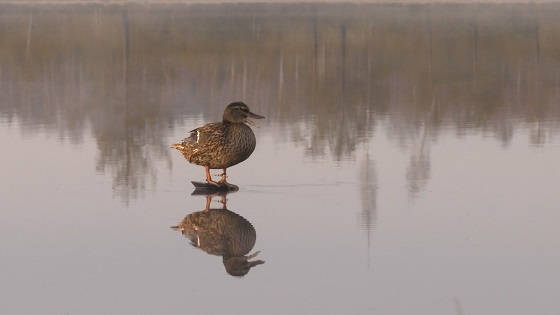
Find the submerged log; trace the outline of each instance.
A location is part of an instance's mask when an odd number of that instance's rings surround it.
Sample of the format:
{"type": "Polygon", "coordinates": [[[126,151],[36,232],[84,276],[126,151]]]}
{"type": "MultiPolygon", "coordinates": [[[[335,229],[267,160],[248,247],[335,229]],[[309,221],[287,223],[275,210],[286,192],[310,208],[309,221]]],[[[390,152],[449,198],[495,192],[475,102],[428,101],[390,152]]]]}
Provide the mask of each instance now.
{"type": "Polygon", "coordinates": [[[237,185],[229,184],[224,184],[216,185],[205,182],[190,181],[194,185],[195,189],[192,194],[195,195],[202,194],[206,194],[216,192],[231,192],[238,191],[239,187],[237,185]]]}

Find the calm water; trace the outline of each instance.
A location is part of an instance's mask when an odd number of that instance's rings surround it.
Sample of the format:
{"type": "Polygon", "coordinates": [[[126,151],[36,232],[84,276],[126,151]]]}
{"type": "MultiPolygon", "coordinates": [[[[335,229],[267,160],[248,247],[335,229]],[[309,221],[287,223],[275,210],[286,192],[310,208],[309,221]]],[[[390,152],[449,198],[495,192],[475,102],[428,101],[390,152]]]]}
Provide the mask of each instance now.
{"type": "MultiPolygon", "coordinates": [[[[0,235],[2,314],[501,314],[559,314],[560,270],[560,193],[560,4],[522,5],[318,5],[100,6],[50,7],[0,6],[0,96],[1,190],[0,235]],[[211,250],[204,235],[192,241],[170,228],[206,206],[206,196],[193,196],[190,181],[204,179],[203,168],[189,164],[169,146],[203,123],[220,120],[224,106],[232,100],[244,100],[253,111],[267,117],[256,130],[257,148],[249,160],[228,170],[230,181],[242,187],[239,192],[227,195],[227,211],[217,237],[220,248],[211,250]],[[252,233],[251,225],[256,232],[255,244],[244,246],[266,263],[254,267],[243,277],[229,276],[222,256],[239,233],[252,233]]],[[[223,208],[216,196],[208,207],[223,208]]]]}

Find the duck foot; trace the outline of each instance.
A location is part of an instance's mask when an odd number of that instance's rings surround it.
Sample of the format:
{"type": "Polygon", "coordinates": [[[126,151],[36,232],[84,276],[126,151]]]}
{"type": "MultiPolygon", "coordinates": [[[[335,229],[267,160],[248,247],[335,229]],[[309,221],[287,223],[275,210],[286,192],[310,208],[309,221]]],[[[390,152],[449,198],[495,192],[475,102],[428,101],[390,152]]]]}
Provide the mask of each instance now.
{"type": "Polygon", "coordinates": [[[239,189],[240,188],[236,185],[229,183],[224,180],[217,183],[221,186],[225,186],[230,191],[238,191],[239,189]]]}
{"type": "Polygon", "coordinates": [[[210,179],[207,179],[206,181],[209,185],[213,185],[217,187],[218,187],[222,186],[220,182],[216,182],[210,179]]]}
{"type": "Polygon", "coordinates": [[[227,175],[226,174],[226,169],[223,169],[223,174],[221,174],[221,178],[219,182],[213,181],[211,175],[209,166],[205,166],[206,183],[198,182],[192,182],[196,189],[194,190],[205,190],[209,192],[216,191],[235,191],[240,190],[238,186],[226,182],[227,175]]]}

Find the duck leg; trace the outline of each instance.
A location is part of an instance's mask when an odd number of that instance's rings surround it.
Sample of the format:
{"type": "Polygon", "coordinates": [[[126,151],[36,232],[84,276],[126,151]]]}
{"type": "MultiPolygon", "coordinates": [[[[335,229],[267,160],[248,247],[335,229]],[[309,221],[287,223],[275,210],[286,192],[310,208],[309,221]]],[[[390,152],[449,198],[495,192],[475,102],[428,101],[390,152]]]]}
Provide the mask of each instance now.
{"type": "Polygon", "coordinates": [[[210,169],[209,166],[205,166],[206,177],[206,181],[210,184],[212,184],[216,186],[220,186],[221,184],[212,180],[210,173],[210,169]]]}
{"type": "Polygon", "coordinates": [[[225,169],[224,167],[223,172],[221,175],[221,178],[219,182],[220,185],[224,185],[229,188],[227,189],[234,190],[236,190],[235,191],[239,189],[239,187],[233,184],[228,183],[226,179],[227,179],[226,167],[225,169]]]}
{"type": "Polygon", "coordinates": [[[209,211],[212,199],[212,196],[211,195],[207,195],[206,198],[206,204],[204,212],[205,211],[209,211]]]}
{"type": "Polygon", "coordinates": [[[220,203],[222,203],[222,209],[227,210],[227,201],[226,196],[227,195],[223,194],[222,193],[220,203]]]}
{"type": "Polygon", "coordinates": [[[226,171],[225,167],[223,170],[222,168],[223,172],[222,174],[218,174],[222,177],[221,178],[219,182],[222,183],[226,183],[227,176],[226,171]]]}

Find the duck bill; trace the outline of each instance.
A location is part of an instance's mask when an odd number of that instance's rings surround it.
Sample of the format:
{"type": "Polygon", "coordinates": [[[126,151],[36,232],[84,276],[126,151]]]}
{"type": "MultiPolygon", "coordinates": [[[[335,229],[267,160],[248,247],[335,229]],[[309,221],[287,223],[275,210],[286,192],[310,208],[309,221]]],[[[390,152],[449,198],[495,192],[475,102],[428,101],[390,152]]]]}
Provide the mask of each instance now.
{"type": "Polygon", "coordinates": [[[251,112],[246,113],[248,114],[248,117],[256,119],[264,119],[265,117],[266,116],[262,116],[251,112]]]}
{"type": "Polygon", "coordinates": [[[264,119],[266,117],[250,112],[248,112],[248,117],[245,119],[247,123],[253,126],[258,127],[257,123],[253,120],[252,119],[264,119]],[[251,119],[248,118],[253,118],[251,119]]]}

